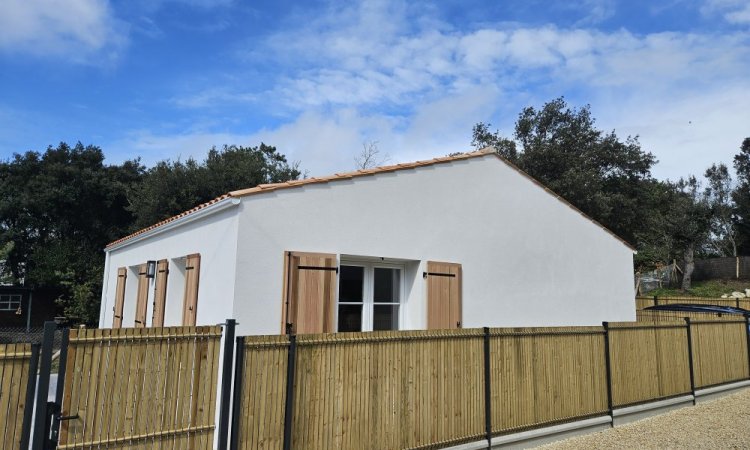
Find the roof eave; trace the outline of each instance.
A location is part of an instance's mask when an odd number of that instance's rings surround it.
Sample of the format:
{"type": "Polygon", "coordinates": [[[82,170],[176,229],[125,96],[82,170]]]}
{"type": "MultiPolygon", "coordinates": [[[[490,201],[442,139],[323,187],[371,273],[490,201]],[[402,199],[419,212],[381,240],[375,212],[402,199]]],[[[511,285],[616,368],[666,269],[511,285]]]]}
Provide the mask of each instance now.
{"type": "Polygon", "coordinates": [[[149,238],[208,216],[238,205],[242,201],[238,198],[232,197],[228,197],[211,205],[158,226],[154,228],[121,241],[108,245],[103,251],[110,252],[149,238]]]}

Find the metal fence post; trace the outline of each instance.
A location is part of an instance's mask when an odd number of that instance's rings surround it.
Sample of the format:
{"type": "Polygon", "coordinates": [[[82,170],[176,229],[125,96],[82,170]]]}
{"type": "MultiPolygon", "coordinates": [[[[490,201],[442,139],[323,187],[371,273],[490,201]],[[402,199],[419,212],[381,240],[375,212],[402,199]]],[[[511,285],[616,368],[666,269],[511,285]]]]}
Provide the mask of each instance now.
{"type": "Polygon", "coordinates": [[[55,397],[55,403],[60,410],[60,414],[55,414],[52,419],[51,430],[51,440],[55,443],[57,443],[59,438],[59,431],[61,420],[65,420],[61,417],[62,409],[63,393],[65,381],[67,356],[70,330],[66,327],[62,332],[60,353],[58,359],[59,363],[58,374],[55,397]]]}
{"type": "Polygon", "coordinates": [[[694,374],[693,359],[692,342],[691,321],[689,317],[685,317],[684,319],[686,323],[687,334],[688,352],[689,369],[690,381],[691,392],[693,396],[693,404],[696,405],[695,389],[694,374]]]}
{"type": "Polygon", "coordinates": [[[292,334],[289,337],[289,345],[287,371],[286,386],[286,395],[284,419],[284,435],[283,450],[291,450],[292,446],[292,425],[294,402],[294,391],[296,356],[297,344],[296,335],[292,334]]]}
{"type": "Polygon", "coordinates": [[[233,353],[234,349],[235,331],[236,321],[233,319],[227,319],[224,328],[224,344],[223,353],[222,376],[220,398],[220,405],[218,447],[219,450],[226,450],[229,434],[230,407],[231,401],[232,365],[234,361],[234,357],[233,353]]]}
{"type": "Polygon", "coordinates": [[[490,327],[484,327],[483,353],[484,359],[484,385],[485,419],[485,430],[488,449],[491,448],[492,430],[491,403],[491,393],[490,342],[490,327]]]}
{"type": "Polygon", "coordinates": [[[604,330],[605,364],[606,381],[607,391],[607,397],[608,413],[611,418],[611,426],[614,427],[613,404],[612,388],[611,365],[610,349],[609,330],[609,322],[605,321],[603,323],[604,330]]]}
{"type": "Polygon", "coordinates": [[[48,320],[44,325],[44,332],[41,350],[40,365],[40,369],[36,395],[34,424],[33,427],[33,450],[44,450],[47,446],[47,442],[49,437],[46,431],[48,411],[47,399],[49,391],[49,387],[54,335],[57,328],[57,323],[48,320]]]}
{"type": "Polygon", "coordinates": [[[239,444],[240,430],[239,430],[241,414],[242,390],[244,379],[244,364],[245,354],[244,337],[241,336],[236,338],[236,350],[233,393],[232,410],[231,437],[229,445],[230,450],[235,450],[239,448],[239,444]]]}
{"type": "Polygon", "coordinates": [[[30,436],[31,436],[33,411],[37,380],[37,375],[40,350],[40,344],[32,344],[31,349],[31,354],[25,404],[23,422],[22,424],[21,449],[29,448],[30,436]]]}

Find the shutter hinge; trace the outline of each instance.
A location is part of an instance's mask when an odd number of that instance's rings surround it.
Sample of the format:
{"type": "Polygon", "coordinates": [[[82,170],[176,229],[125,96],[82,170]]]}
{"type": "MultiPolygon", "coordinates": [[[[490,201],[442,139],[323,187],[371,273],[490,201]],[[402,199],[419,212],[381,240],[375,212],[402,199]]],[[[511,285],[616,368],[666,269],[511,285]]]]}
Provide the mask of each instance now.
{"type": "Polygon", "coordinates": [[[296,269],[303,270],[314,270],[331,271],[335,271],[337,274],[339,271],[338,267],[334,267],[314,266],[305,266],[301,265],[296,267],[298,268],[296,269]]]}
{"type": "Polygon", "coordinates": [[[427,276],[431,276],[450,277],[456,277],[456,275],[455,274],[447,273],[426,272],[425,272],[423,272],[423,278],[427,278],[427,276]]]}

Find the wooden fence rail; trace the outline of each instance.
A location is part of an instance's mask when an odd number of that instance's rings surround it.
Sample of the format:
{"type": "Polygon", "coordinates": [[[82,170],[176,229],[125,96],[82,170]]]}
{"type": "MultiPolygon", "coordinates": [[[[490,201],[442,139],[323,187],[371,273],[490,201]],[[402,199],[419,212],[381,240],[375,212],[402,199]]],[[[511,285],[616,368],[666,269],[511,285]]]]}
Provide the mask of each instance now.
{"type": "Polygon", "coordinates": [[[74,418],[62,422],[58,448],[112,448],[209,449],[213,447],[220,327],[174,327],[160,328],[86,330],[71,330],[68,351],[62,408],[62,415],[74,418]]]}
{"type": "Polygon", "coordinates": [[[33,402],[27,405],[27,389],[30,376],[29,372],[31,364],[32,355],[31,344],[25,343],[17,344],[0,344],[0,448],[7,449],[19,449],[23,440],[23,424],[26,410],[33,407],[33,402]]]}

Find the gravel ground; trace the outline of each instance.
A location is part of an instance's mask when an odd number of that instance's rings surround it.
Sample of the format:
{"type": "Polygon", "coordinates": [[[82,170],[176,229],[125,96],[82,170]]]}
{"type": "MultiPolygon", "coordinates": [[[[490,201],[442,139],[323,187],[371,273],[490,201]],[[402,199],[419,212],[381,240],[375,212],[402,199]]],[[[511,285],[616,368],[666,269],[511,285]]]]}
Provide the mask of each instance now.
{"type": "Polygon", "coordinates": [[[712,401],[686,407],[661,415],[624,425],[604,431],[552,443],[538,448],[548,450],[579,449],[750,449],[750,388],[741,392],[712,401]]]}

